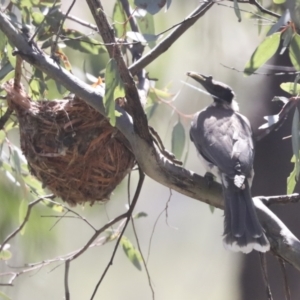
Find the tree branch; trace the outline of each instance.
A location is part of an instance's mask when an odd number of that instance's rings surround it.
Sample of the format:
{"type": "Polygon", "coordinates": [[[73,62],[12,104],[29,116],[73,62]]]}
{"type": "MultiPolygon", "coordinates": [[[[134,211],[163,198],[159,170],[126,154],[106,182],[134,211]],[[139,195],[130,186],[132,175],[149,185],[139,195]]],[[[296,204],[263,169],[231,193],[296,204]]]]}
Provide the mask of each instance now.
{"type": "Polygon", "coordinates": [[[191,14],[186,17],[184,21],[180,23],[180,25],[164,39],[151,50],[140,59],[134,63],[128,68],[132,75],[136,74],[152,62],[163,53],[168,50],[171,45],[188,29],[200,18],[213,6],[214,2],[213,0],[208,0],[201,3],[191,14]]]}
{"type": "MultiPolygon", "coordinates": [[[[209,189],[204,178],[190,171],[175,165],[162,156],[154,145],[136,133],[131,116],[126,113],[121,107],[115,108],[123,114],[117,120],[116,126],[122,132],[129,142],[131,146],[137,161],[143,172],[154,180],[182,194],[209,204],[218,208],[223,209],[223,205],[222,190],[220,184],[213,182],[209,189]]],[[[83,82],[62,68],[57,66],[48,56],[37,51],[31,48],[24,37],[17,31],[4,14],[0,11],[0,30],[4,32],[8,39],[16,48],[20,49],[19,54],[24,60],[36,67],[77,95],[102,114],[105,115],[105,113],[102,101],[103,100],[104,90],[96,90],[83,82]]],[[[289,230],[276,215],[275,215],[263,204],[259,198],[254,198],[254,202],[261,222],[269,239],[274,253],[293,265],[296,269],[300,270],[300,242],[289,230]]],[[[138,102],[138,98],[133,100],[138,102]]]]}

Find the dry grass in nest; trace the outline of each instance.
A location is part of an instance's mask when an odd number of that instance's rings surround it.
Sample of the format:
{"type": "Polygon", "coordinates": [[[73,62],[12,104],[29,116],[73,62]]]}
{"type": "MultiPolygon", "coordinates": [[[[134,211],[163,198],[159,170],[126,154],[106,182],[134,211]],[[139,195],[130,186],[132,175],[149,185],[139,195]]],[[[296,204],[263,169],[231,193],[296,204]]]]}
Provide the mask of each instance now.
{"type": "Polygon", "coordinates": [[[20,126],[21,148],[27,159],[30,171],[48,188],[57,196],[72,205],[86,202],[105,201],[120,182],[130,171],[134,164],[134,156],[124,144],[126,140],[122,134],[115,128],[99,113],[89,106],[82,100],[76,97],[72,100],[60,100],[32,102],[23,89],[17,91],[13,87],[13,82],[7,82],[4,87],[7,92],[8,105],[16,111],[20,126]]]}

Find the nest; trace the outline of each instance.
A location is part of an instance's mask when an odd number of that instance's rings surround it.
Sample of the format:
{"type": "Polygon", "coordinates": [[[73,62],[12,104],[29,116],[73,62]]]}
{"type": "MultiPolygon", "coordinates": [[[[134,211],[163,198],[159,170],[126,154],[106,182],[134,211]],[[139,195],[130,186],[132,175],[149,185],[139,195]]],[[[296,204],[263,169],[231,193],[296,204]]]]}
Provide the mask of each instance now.
{"type": "Polygon", "coordinates": [[[32,102],[23,89],[15,90],[11,81],[3,85],[7,93],[8,105],[15,110],[19,122],[20,130],[21,148],[27,160],[30,171],[35,176],[49,189],[57,196],[72,205],[88,202],[92,204],[96,201],[106,201],[111,193],[133,167],[135,160],[133,155],[126,145],[126,139],[118,130],[110,125],[106,118],[89,106],[82,100],[76,97],[70,100],[60,100],[32,102]]]}

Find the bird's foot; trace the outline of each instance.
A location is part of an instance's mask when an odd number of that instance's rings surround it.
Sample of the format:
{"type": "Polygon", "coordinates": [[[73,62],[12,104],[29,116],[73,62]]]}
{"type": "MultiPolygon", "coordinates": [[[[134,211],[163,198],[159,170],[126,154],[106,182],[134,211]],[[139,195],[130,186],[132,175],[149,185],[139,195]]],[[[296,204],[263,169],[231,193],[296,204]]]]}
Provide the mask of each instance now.
{"type": "Polygon", "coordinates": [[[204,176],[205,179],[209,188],[211,187],[213,182],[215,181],[215,177],[212,173],[208,172],[206,172],[204,176]]]}

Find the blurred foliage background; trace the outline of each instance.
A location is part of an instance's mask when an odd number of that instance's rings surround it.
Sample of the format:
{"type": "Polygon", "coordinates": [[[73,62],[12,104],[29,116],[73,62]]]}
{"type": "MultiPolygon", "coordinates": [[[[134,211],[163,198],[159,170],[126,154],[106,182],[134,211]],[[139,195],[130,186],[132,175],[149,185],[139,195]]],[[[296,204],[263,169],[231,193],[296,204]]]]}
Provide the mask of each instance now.
{"type": "MultiPolygon", "coordinates": [[[[168,218],[164,212],[159,219],[152,238],[148,266],[155,293],[156,299],[210,299],[235,300],[242,299],[242,286],[239,280],[242,270],[243,255],[226,251],[222,246],[223,212],[217,209],[212,214],[207,204],[195,201],[168,189],[150,179],[146,178],[135,212],[146,212],[148,217],[136,219],[137,232],[144,256],[147,257],[151,235],[158,217],[168,204],[168,218]]],[[[255,132],[263,122],[263,116],[269,114],[261,99],[265,86],[264,77],[256,76],[246,77],[241,73],[231,70],[225,66],[243,70],[247,61],[270,27],[263,27],[259,34],[257,22],[249,13],[242,13],[242,22],[238,22],[237,18],[230,2],[215,5],[167,51],[146,68],[150,78],[159,78],[155,86],[163,91],[167,86],[167,92],[177,98],[172,104],[182,113],[180,120],[188,133],[190,119],[186,117],[211,103],[210,97],[202,94],[183,83],[187,81],[186,72],[191,70],[211,75],[231,86],[236,93],[241,112],[251,120],[255,132]]],[[[13,257],[7,262],[11,266],[17,266],[49,259],[68,253],[81,247],[88,241],[93,232],[82,220],[65,217],[56,224],[58,218],[48,217],[59,214],[45,205],[39,204],[33,208],[32,215],[24,233],[12,239],[10,250],[13,257]]],[[[120,246],[113,264],[94,299],[153,299],[144,268],[139,272],[128,259],[120,246]]],[[[55,263],[46,266],[38,271],[25,274],[16,279],[13,287],[1,287],[1,291],[13,299],[63,299],[64,295],[63,277],[64,269],[63,263],[55,263]]],[[[101,247],[94,247],[72,263],[70,271],[70,281],[71,299],[89,299],[101,275],[109,260],[114,247],[114,241],[101,247]]],[[[18,186],[1,169],[0,182],[0,235],[1,241],[18,226],[26,207],[24,193],[31,193],[18,186]]],[[[124,212],[127,201],[127,179],[112,194],[110,201],[103,205],[97,203],[92,206],[76,207],[76,211],[86,218],[98,229],[109,220],[124,212]]],[[[65,53],[71,63],[73,74],[86,81],[85,72],[97,77],[103,73],[108,59],[107,53],[92,56],[66,48],[65,53]]],[[[174,0],[167,12],[161,11],[154,16],[155,32],[159,33],[181,21],[199,4],[199,0],[191,0],[183,2],[174,0]]],[[[179,117],[168,104],[160,102],[150,120],[150,125],[157,130],[167,149],[171,149],[172,129],[179,117]]],[[[188,152],[185,167],[203,175],[204,171],[194,148],[188,146],[188,140],[183,153],[188,152]]],[[[93,24],[93,19],[84,1],[77,1],[70,14],[93,24]]],[[[11,150],[16,151],[19,144],[18,129],[13,129],[8,132],[7,138],[12,145],[11,149],[3,149],[3,156],[11,150]]],[[[113,13],[114,1],[102,1],[109,20],[113,13]]],[[[68,19],[65,24],[88,34],[90,30],[68,19]]],[[[130,225],[125,234],[134,245],[137,245],[130,225]]],[[[133,194],[137,181],[137,172],[133,172],[131,182],[131,194],[133,194]]],[[[64,0],[62,4],[62,11],[66,12],[72,1],[64,0]]],[[[239,5],[245,11],[254,11],[250,5],[239,5]]],[[[5,269],[4,262],[0,262],[0,272],[5,269]]],[[[254,262],[259,265],[258,253],[254,262]]],[[[36,195],[32,194],[29,198],[35,199],[36,195]]],[[[253,285],[254,290],[262,287],[253,285]]],[[[51,98],[51,90],[47,97],[51,98]]]]}

